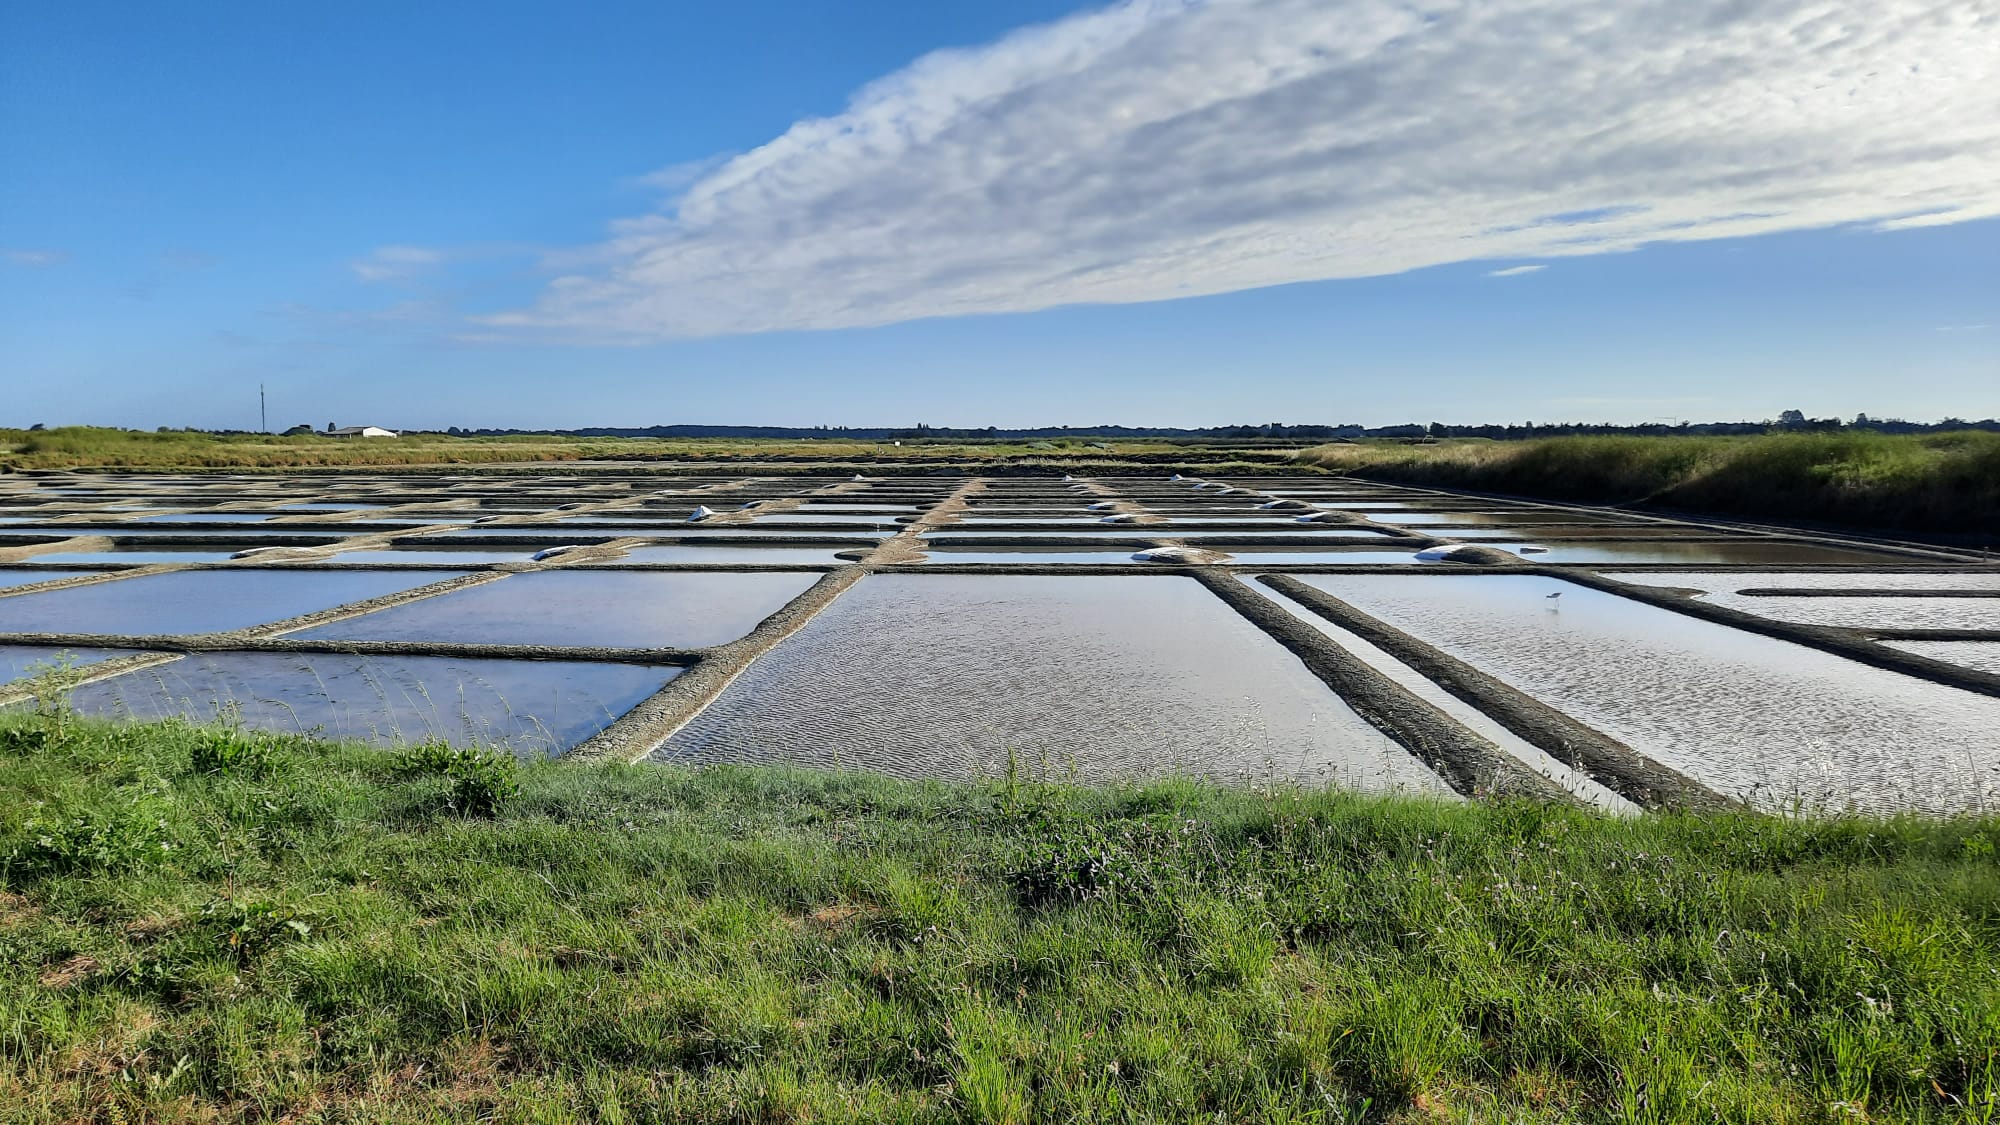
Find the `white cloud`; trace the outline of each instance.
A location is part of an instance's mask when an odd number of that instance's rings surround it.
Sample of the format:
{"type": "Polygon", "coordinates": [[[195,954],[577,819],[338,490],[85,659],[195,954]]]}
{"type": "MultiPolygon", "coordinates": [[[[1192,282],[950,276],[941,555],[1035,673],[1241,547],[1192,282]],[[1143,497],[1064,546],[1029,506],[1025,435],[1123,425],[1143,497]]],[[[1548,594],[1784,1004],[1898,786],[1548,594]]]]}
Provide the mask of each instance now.
{"type": "Polygon", "coordinates": [[[352,269],[361,280],[369,282],[407,281],[435,267],[446,257],[441,251],[411,246],[385,246],[377,249],[366,257],[350,264],[352,269]]]}
{"type": "Polygon", "coordinates": [[[1976,332],[1986,330],[1990,325],[1983,323],[1945,325],[1937,326],[1934,330],[1940,332],[1952,333],[1957,332],[1976,332]]]}
{"type": "Polygon", "coordinates": [[[1490,271],[1485,276],[1500,278],[1526,275],[1544,270],[1547,266],[1538,264],[1511,267],[1490,271]]]}
{"type": "Polygon", "coordinates": [[[881,324],[921,317],[1028,310],[1081,302],[1138,302],[1310,280],[1387,274],[1445,262],[1554,257],[1630,249],[1651,241],[1706,239],[1857,222],[1900,228],[2000,214],[2000,0],[1136,0],[1020,32],[982,49],[938,52],[861,90],[840,116],[800,121],[779,138],[704,172],[663,212],[617,224],[606,244],[552,259],[559,276],[533,307],[486,321],[578,339],[607,341],[881,324]]]}
{"type": "Polygon", "coordinates": [[[57,265],[67,260],[68,254],[64,251],[44,249],[16,248],[0,250],[0,258],[4,258],[8,263],[26,268],[42,268],[57,265]]]}

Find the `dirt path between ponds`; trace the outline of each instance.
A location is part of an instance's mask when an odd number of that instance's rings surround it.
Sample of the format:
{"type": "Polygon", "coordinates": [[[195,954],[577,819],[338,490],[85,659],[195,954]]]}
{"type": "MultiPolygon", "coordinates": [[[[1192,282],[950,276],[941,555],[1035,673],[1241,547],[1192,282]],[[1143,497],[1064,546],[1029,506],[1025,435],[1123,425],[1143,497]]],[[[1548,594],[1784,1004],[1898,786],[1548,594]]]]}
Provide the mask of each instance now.
{"type": "Polygon", "coordinates": [[[868,566],[896,566],[922,563],[926,557],[923,536],[928,531],[957,524],[962,514],[969,508],[968,499],[986,490],[990,483],[987,478],[976,477],[969,480],[923,513],[896,535],[886,540],[861,560],[868,566]]]}

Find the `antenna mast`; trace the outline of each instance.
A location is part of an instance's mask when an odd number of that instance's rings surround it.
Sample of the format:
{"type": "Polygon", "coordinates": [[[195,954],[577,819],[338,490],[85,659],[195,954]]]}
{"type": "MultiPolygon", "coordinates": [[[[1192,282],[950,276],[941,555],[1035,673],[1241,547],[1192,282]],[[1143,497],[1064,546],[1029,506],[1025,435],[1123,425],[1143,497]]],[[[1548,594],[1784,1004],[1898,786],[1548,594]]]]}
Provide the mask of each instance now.
{"type": "Polygon", "coordinates": [[[260,383],[259,387],[260,407],[260,432],[268,434],[268,422],[264,384],[260,383]]]}

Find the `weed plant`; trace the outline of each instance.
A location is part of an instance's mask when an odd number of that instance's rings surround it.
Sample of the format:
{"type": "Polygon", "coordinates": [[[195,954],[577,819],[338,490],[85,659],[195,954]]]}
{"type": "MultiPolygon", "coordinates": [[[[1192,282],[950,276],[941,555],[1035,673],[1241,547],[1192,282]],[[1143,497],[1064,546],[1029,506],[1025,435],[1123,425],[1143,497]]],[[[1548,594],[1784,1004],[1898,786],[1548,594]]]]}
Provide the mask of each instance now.
{"type": "Polygon", "coordinates": [[[1211,787],[1183,780],[1093,789],[1008,777],[950,786],[781,769],[512,765],[432,747],[398,753],[178,723],[117,725],[0,714],[0,1122],[882,1121],[1779,1122],[1995,1121],[2000,1104],[2000,819],[1785,819],[1749,814],[1612,818],[1527,803],[1458,804],[1327,791],[1211,787]]]}

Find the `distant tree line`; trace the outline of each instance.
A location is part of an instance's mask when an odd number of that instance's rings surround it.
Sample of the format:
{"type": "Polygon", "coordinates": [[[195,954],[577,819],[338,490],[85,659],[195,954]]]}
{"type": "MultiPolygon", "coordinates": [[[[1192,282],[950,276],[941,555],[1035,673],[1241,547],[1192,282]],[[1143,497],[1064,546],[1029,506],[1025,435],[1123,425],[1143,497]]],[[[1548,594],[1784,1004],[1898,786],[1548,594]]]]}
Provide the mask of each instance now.
{"type": "Polygon", "coordinates": [[[443,432],[456,436],[512,436],[542,434],[583,437],[642,438],[765,438],[864,441],[983,441],[1162,438],[1318,442],[1367,438],[1420,438],[1479,437],[1505,441],[1580,434],[1679,435],[1745,435],[1772,432],[1870,431],[1895,434],[1977,430],[2000,432],[2000,419],[1968,420],[1950,417],[1933,423],[1856,416],[1852,419],[1806,417],[1801,411],[1787,410],[1777,418],[1758,421],[1706,422],[1675,421],[1624,425],[1607,422],[1496,423],[1463,425],[1408,423],[1382,426],[1266,423],[1197,428],[1105,426],[1024,428],[915,426],[911,427],[660,425],[645,427],[596,427],[554,431],[451,427],[443,432]]]}
{"type": "MultiPolygon", "coordinates": [[[[1265,423],[1198,428],[1105,426],[1023,428],[914,426],[906,427],[671,425],[561,429],[480,428],[449,427],[443,430],[401,430],[405,435],[428,434],[469,437],[541,436],[591,438],[678,438],[882,441],[1029,441],[1161,438],[1305,443],[1378,438],[1414,440],[1473,437],[1500,440],[1519,440],[1570,435],[1747,435],[1774,432],[1878,432],[1888,434],[1914,434],[1969,430],[2000,432],[2000,419],[1967,420],[1953,417],[1934,422],[1874,418],[1862,413],[1851,419],[1806,417],[1800,410],[1786,410],[1776,420],[1720,422],[1655,422],[1632,425],[1584,422],[1457,424],[1416,422],[1383,426],[1265,423]]],[[[256,431],[160,426],[155,433],[207,434],[220,437],[259,436],[256,431]]],[[[317,432],[303,423],[283,431],[284,436],[305,436],[317,432]]],[[[46,427],[38,422],[28,428],[39,432],[46,427]]]]}

